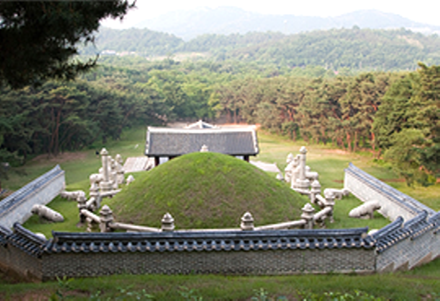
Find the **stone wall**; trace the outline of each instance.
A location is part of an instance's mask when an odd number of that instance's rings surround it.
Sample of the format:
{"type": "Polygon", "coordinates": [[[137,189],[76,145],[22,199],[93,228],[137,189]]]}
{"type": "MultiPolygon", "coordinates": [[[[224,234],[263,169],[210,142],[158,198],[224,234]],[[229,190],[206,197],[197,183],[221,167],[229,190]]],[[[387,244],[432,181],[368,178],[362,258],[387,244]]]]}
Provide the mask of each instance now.
{"type": "Polygon", "coordinates": [[[404,224],[401,218],[397,220],[384,231],[373,234],[373,237],[376,241],[376,246],[378,254],[376,267],[377,271],[388,271],[405,270],[410,269],[438,258],[440,254],[440,238],[438,234],[438,230],[440,225],[440,212],[428,219],[426,211],[418,215],[418,216],[404,224]]]}
{"type": "Polygon", "coordinates": [[[41,281],[43,278],[43,270],[41,264],[42,260],[36,257],[31,256],[27,254],[21,250],[12,246],[6,247],[0,247],[0,269],[7,274],[10,272],[24,279],[35,281],[41,281]]]}
{"type": "Polygon", "coordinates": [[[14,227],[14,231],[12,231],[7,228],[0,226],[0,269],[8,273],[12,273],[29,280],[39,280],[43,279],[43,272],[41,262],[40,251],[46,240],[39,237],[15,223],[14,227]]]}
{"type": "Polygon", "coordinates": [[[57,165],[56,167],[28,184],[1,201],[0,202],[0,225],[10,229],[15,222],[23,223],[32,215],[31,208],[36,204],[45,205],[51,201],[63,190],[65,183],[65,178],[64,171],[57,165]]]}
{"type": "Polygon", "coordinates": [[[252,231],[217,231],[203,232],[181,231],[154,233],[71,233],[53,232],[53,238],[49,240],[40,238],[17,223],[13,225],[13,231],[0,225],[0,268],[11,270],[29,279],[48,280],[63,276],[72,277],[89,277],[114,274],[142,274],[149,273],[172,274],[206,273],[267,275],[272,274],[323,273],[333,272],[338,273],[362,273],[394,271],[410,269],[440,256],[440,214],[410,198],[398,194],[385,184],[381,185],[379,181],[352,166],[346,170],[346,184],[354,194],[368,200],[378,200],[383,202],[385,211],[393,222],[371,235],[367,235],[368,228],[350,229],[280,230],[252,231]]]}
{"type": "Polygon", "coordinates": [[[325,273],[332,272],[345,273],[356,272],[363,273],[367,272],[372,273],[375,269],[375,254],[374,249],[326,249],[324,250],[269,250],[232,252],[228,251],[210,252],[204,251],[198,252],[130,253],[68,253],[48,255],[43,256],[43,269],[44,279],[53,279],[57,276],[65,275],[69,277],[88,277],[104,275],[121,274],[189,274],[193,273],[204,274],[275,275],[309,273],[325,273]]]}
{"type": "Polygon", "coordinates": [[[344,188],[348,189],[353,195],[363,202],[372,201],[378,201],[382,207],[379,211],[382,215],[388,218],[392,221],[396,220],[400,215],[405,220],[409,220],[413,218],[423,211],[427,211],[429,215],[435,214],[435,211],[414,199],[404,194],[361,170],[350,163],[349,167],[345,169],[344,188]]]}

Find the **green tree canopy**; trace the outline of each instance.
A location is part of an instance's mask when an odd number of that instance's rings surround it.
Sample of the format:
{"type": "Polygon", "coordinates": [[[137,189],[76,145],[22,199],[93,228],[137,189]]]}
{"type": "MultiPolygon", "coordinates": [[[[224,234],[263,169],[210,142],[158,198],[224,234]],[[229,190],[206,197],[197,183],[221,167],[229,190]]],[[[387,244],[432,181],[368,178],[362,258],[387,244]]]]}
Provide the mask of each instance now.
{"type": "Polygon", "coordinates": [[[113,0],[109,1],[13,1],[0,2],[0,80],[7,83],[15,88],[22,87],[29,84],[37,84],[44,80],[49,78],[72,79],[80,72],[88,70],[95,65],[96,60],[90,60],[86,62],[73,61],[72,57],[77,53],[77,42],[94,42],[94,32],[98,29],[100,20],[107,17],[122,18],[134,4],[126,0],[113,0]]]}

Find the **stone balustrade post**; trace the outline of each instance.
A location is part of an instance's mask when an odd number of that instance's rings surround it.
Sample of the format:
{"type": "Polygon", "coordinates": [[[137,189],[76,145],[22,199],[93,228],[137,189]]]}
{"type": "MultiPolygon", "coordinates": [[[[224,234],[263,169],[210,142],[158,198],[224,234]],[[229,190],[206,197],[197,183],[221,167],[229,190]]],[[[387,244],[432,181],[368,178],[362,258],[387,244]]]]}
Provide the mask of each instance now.
{"type": "Polygon", "coordinates": [[[99,225],[101,233],[102,232],[110,232],[113,230],[108,225],[114,221],[114,218],[112,214],[112,210],[106,205],[104,205],[100,211],[100,225],[99,225]]]}
{"type": "Polygon", "coordinates": [[[313,229],[314,223],[314,214],[315,210],[311,204],[309,203],[307,203],[302,209],[301,219],[305,220],[304,230],[305,229],[313,229]]]}
{"type": "Polygon", "coordinates": [[[315,204],[316,196],[317,195],[321,194],[321,185],[318,180],[314,180],[311,185],[311,191],[309,196],[312,204],[315,204]]]}
{"type": "Polygon", "coordinates": [[[325,208],[330,207],[331,209],[327,216],[328,216],[330,223],[332,223],[334,222],[333,213],[335,202],[335,197],[333,193],[329,193],[325,198],[325,208]]]}
{"type": "Polygon", "coordinates": [[[166,213],[161,221],[162,223],[161,230],[165,232],[168,231],[174,231],[175,227],[174,222],[174,220],[170,213],[166,213]]]}
{"type": "Polygon", "coordinates": [[[249,231],[254,230],[254,219],[250,212],[246,212],[242,217],[240,226],[241,230],[245,231],[249,231]]]}

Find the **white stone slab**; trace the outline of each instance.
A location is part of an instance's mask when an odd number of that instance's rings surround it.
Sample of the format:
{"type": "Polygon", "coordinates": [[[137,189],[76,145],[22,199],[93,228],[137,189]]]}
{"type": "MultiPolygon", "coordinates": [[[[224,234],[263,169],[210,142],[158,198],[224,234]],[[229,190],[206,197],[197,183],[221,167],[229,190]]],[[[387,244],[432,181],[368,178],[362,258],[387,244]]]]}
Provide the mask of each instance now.
{"type": "Polygon", "coordinates": [[[142,157],[131,157],[127,158],[124,164],[123,168],[126,174],[127,173],[143,171],[150,169],[154,164],[154,160],[155,159],[144,156],[142,157]]]}
{"type": "Polygon", "coordinates": [[[263,170],[263,171],[272,172],[281,172],[275,163],[267,163],[259,161],[250,161],[250,163],[259,168],[263,170]]]}

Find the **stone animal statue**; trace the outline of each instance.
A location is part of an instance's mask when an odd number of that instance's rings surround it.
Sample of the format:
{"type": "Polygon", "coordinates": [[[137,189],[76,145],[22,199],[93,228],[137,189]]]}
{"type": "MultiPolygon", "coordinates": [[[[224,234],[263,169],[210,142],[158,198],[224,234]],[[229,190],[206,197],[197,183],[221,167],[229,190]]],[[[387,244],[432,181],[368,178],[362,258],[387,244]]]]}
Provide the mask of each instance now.
{"type": "Polygon", "coordinates": [[[316,180],[318,180],[319,176],[318,172],[312,172],[309,166],[304,167],[306,168],[305,173],[305,177],[311,181],[316,180]]]}
{"type": "Polygon", "coordinates": [[[62,222],[64,221],[64,217],[59,213],[51,209],[44,205],[41,205],[37,204],[33,206],[31,211],[32,213],[51,221],[56,222],[62,222]]]}
{"type": "Polygon", "coordinates": [[[377,201],[369,201],[353,209],[349,212],[349,216],[355,218],[372,219],[374,215],[374,211],[378,210],[382,207],[381,206],[377,201]]]}
{"type": "Polygon", "coordinates": [[[72,200],[76,200],[79,196],[84,196],[85,198],[85,192],[81,190],[76,190],[78,191],[62,191],[60,194],[61,197],[63,198],[67,198],[69,200],[74,199],[72,200]]]}
{"type": "Polygon", "coordinates": [[[102,180],[103,182],[104,178],[103,174],[99,173],[100,174],[91,174],[89,177],[89,178],[91,185],[94,183],[99,184],[102,180]]]}
{"type": "Polygon", "coordinates": [[[288,183],[292,182],[291,181],[291,178],[293,165],[292,161],[294,160],[294,157],[292,153],[289,153],[286,160],[287,165],[284,171],[285,177],[284,175],[284,180],[288,183]]]}
{"type": "Polygon", "coordinates": [[[128,185],[134,181],[135,180],[133,176],[131,175],[129,175],[126,181],[127,186],[128,185]]]}
{"type": "Polygon", "coordinates": [[[339,189],[327,188],[323,190],[324,196],[330,195],[332,193],[335,198],[339,200],[341,200],[343,196],[348,196],[350,192],[348,191],[350,190],[343,188],[345,189],[339,189]]]}
{"type": "Polygon", "coordinates": [[[296,183],[296,180],[299,179],[300,171],[299,160],[300,162],[299,155],[297,155],[292,161],[292,162],[288,164],[291,166],[291,178],[290,182],[292,187],[294,186],[294,183],[296,183]]]}

